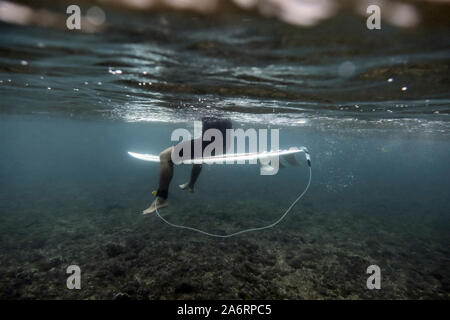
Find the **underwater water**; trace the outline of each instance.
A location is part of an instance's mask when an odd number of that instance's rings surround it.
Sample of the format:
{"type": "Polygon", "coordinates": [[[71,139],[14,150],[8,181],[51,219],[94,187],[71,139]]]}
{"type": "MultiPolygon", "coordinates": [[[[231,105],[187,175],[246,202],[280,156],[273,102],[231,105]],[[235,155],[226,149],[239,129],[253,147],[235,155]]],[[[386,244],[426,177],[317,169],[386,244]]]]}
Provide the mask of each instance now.
{"type": "MultiPolygon", "coordinates": [[[[450,25],[428,25],[410,29],[400,29],[384,24],[381,31],[366,30],[364,19],[344,14],[311,28],[299,28],[271,19],[240,13],[212,17],[163,11],[147,15],[107,11],[108,28],[94,34],[1,23],[0,42],[0,299],[252,299],[450,299],[450,196],[449,93],[450,25]],[[312,182],[308,192],[277,227],[224,240],[166,226],[157,216],[140,214],[153,200],[152,191],[157,188],[159,165],[131,158],[126,151],[157,154],[172,144],[169,136],[175,128],[193,129],[193,121],[209,114],[230,117],[235,128],[280,129],[280,148],[307,146],[312,156],[312,182]],[[81,290],[66,289],[66,267],[77,264],[82,271],[81,290]],[[368,290],[366,268],[378,264],[382,273],[381,290],[368,290]]],[[[227,166],[205,165],[193,194],[176,187],[188,179],[190,166],[177,166],[169,194],[169,206],[159,212],[172,222],[222,234],[273,223],[305,188],[309,172],[301,155],[300,166],[281,169],[275,176],[261,176],[257,165],[227,166]]]]}

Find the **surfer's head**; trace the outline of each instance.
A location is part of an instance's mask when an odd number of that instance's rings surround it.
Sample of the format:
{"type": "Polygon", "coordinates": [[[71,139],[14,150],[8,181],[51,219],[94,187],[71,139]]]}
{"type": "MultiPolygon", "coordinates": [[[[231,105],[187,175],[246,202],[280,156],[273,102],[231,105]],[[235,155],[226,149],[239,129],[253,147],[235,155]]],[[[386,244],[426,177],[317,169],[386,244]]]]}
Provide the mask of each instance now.
{"type": "MultiPolygon", "coordinates": [[[[229,132],[227,132],[227,129],[232,129],[232,124],[231,120],[227,118],[223,118],[213,117],[204,117],[200,120],[202,120],[202,136],[204,136],[205,132],[210,129],[214,129],[219,130],[222,135],[223,147],[225,154],[230,144],[230,139],[229,132]]],[[[203,150],[209,142],[207,141],[203,141],[203,150]]]]}
{"type": "Polygon", "coordinates": [[[213,128],[211,129],[217,129],[224,133],[225,134],[226,129],[231,129],[232,127],[232,123],[230,119],[225,118],[221,118],[209,116],[210,117],[204,117],[200,120],[202,120],[202,130],[203,134],[206,130],[213,128]]]}

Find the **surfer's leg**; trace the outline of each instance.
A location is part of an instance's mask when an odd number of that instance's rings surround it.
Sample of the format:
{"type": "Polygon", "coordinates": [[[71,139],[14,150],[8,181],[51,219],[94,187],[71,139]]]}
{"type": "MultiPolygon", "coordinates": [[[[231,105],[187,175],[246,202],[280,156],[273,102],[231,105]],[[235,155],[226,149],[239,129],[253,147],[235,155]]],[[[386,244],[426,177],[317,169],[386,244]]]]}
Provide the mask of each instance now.
{"type": "Polygon", "coordinates": [[[190,180],[186,183],[178,186],[183,190],[187,188],[191,192],[195,191],[194,190],[194,185],[198,178],[201,172],[202,166],[201,164],[194,164],[191,170],[191,173],[190,180]]]}
{"type": "Polygon", "coordinates": [[[174,147],[169,147],[160,153],[160,168],[159,187],[156,196],[156,198],[150,206],[150,207],[143,211],[144,214],[152,213],[153,212],[160,208],[168,206],[167,196],[168,198],[168,191],[171,180],[173,176],[173,163],[171,159],[171,154],[174,147]]]}
{"type": "Polygon", "coordinates": [[[170,183],[173,176],[173,167],[174,165],[171,159],[171,155],[173,148],[174,147],[170,147],[161,152],[160,155],[160,169],[159,186],[159,190],[167,191],[169,188],[170,183]]]}
{"type": "Polygon", "coordinates": [[[200,164],[194,164],[191,170],[191,174],[189,183],[189,187],[193,190],[195,182],[196,182],[200,174],[202,169],[202,165],[200,164]]]}

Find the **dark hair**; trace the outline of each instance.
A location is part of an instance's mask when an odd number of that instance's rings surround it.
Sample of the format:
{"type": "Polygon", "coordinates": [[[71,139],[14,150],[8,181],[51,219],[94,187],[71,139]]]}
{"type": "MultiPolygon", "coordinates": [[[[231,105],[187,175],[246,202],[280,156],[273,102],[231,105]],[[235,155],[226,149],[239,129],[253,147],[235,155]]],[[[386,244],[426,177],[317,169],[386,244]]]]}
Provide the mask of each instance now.
{"type": "Polygon", "coordinates": [[[222,133],[224,137],[225,135],[226,129],[231,129],[232,127],[232,123],[230,119],[225,119],[213,117],[203,117],[202,120],[202,133],[204,134],[207,130],[212,128],[220,130],[222,133]]]}
{"type": "MultiPolygon", "coordinates": [[[[228,129],[232,129],[232,123],[230,119],[225,119],[213,117],[204,117],[200,120],[202,120],[202,137],[208,129],[215,129],[219,130],[222,134],[223,140],[223,148],[224,152],[226,152],[229,141],[228,142],[226,131],[228,129]]],[[[203,150],[210,142],[206,141],[202,141],[203,150]]],[[[215,141],[215,137],[214,136],[211,142],[215,141]]],[[[216,155],[214,150],[212,155],[216,155]]]]}

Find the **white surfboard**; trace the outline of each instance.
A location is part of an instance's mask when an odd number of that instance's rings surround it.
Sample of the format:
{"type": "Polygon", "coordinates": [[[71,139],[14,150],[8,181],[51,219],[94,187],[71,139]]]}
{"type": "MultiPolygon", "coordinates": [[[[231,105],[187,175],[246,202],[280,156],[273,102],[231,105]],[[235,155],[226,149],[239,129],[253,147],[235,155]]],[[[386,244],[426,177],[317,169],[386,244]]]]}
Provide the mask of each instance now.
{"type": "MultiPolygon", "coordinates": [[[[283,150],[274,150],[262,152],[250,153],[238,153],[226,154],[218,156],[205,157],[196,159],[187,159],[182,161],[182,164],[220,164],[239,163],[257,160],[260,164],[262,160],[267,161],[272,158],[282,156],[289,163],[293,165],[298,164],[293,154],[304,152],[309,166],[310,164],[310,160],[308,150],[304,147],[296,148],[298,147],[293,147],[283,150]]],[[[160,162],[159,155],[144,154],[133,152],[128,152],[129,155],[135,158],[146,161],[155,162],[160,162]]]]}

